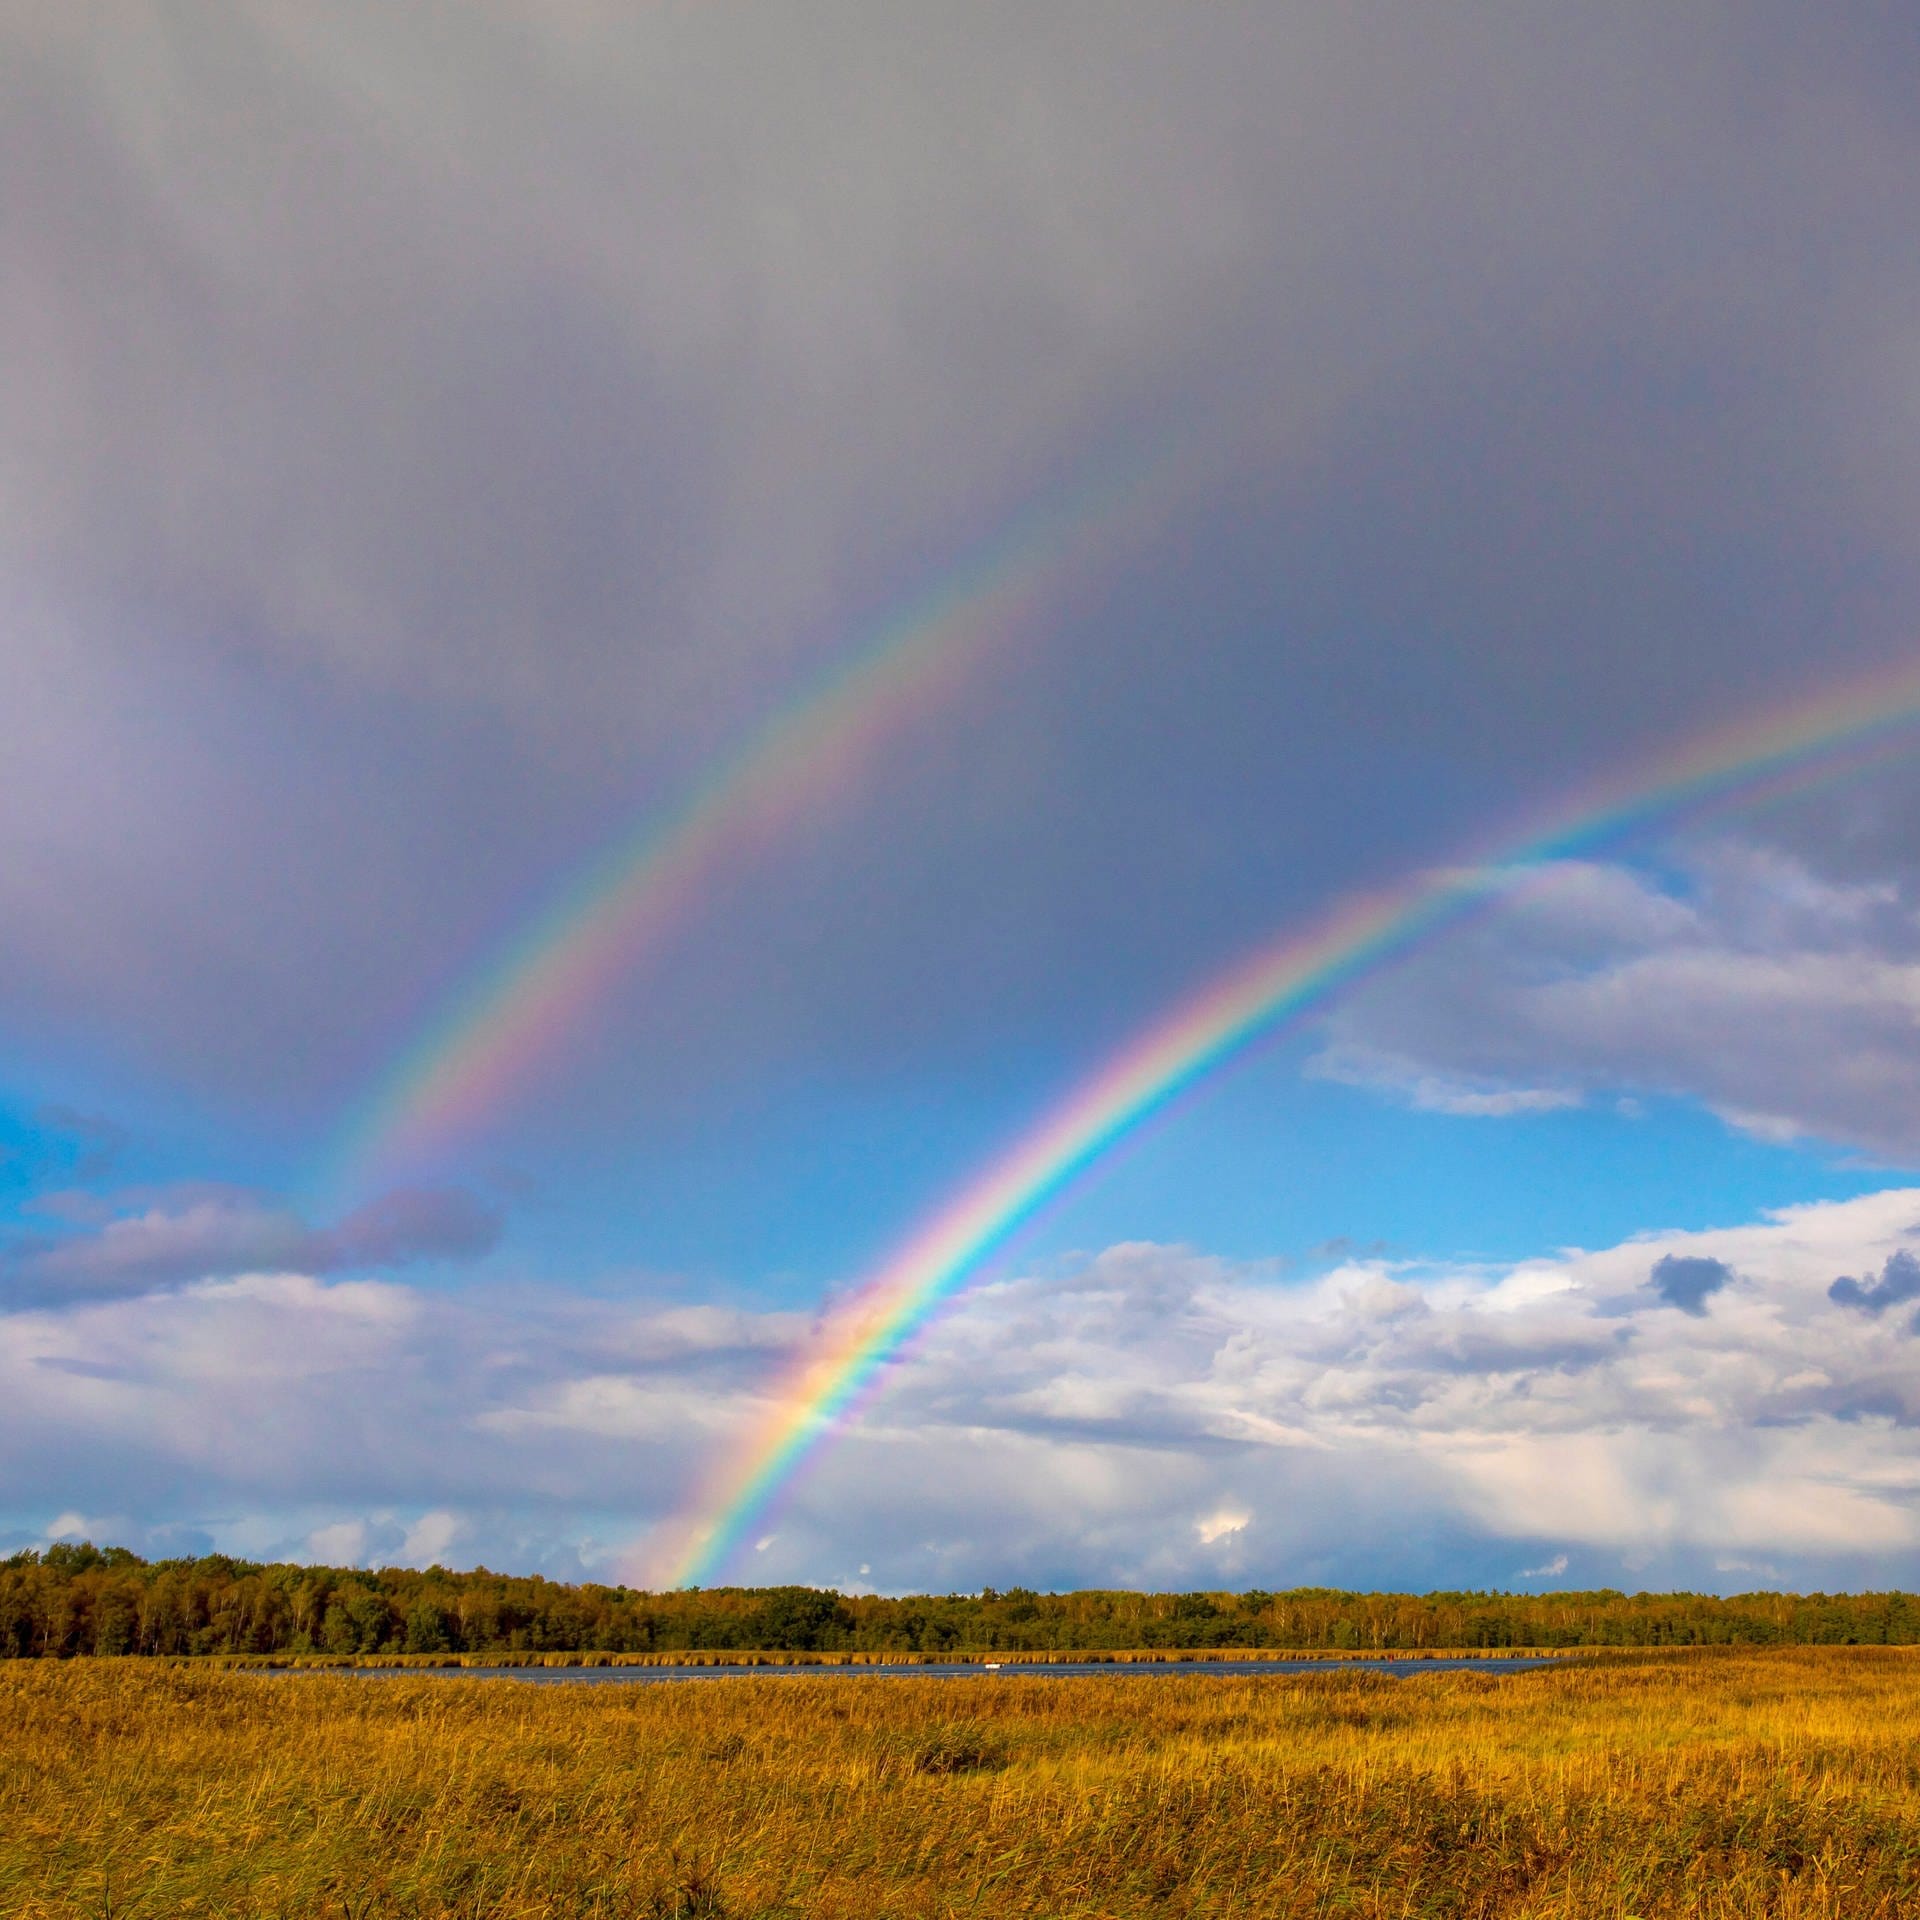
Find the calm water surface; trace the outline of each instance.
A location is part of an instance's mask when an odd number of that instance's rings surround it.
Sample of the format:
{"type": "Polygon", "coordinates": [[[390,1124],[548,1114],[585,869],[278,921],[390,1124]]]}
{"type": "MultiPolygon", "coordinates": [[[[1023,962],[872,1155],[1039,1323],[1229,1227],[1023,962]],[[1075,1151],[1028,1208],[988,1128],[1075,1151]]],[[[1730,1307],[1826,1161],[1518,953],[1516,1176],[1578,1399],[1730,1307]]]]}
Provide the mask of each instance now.
{"type": "Polygon", "coordinates": [[[1554,1664],[1553,1659],[1540,1657],[1382,1658],[1376,1659],[1247,1659],[1204,1661],[1076,1662],[1020,1663],[994,1667],[979,1663],[931,1663],[923,1665],[717,1665],[550,1668],[517,1666],[446,1668],[366,1668],[346,1670],[369,1676],[503,1679],[550,1685],[646,1684],[731,1678],[790,1679],[859,1677],[868,1679],[1017,1677],[1038,1679],[1081,1676],[1176,1677],[1283,1675],[1317,1671],[1352,1671],[1400,1677],[1447,1670],[1505,1674],[1554,1664]]]}

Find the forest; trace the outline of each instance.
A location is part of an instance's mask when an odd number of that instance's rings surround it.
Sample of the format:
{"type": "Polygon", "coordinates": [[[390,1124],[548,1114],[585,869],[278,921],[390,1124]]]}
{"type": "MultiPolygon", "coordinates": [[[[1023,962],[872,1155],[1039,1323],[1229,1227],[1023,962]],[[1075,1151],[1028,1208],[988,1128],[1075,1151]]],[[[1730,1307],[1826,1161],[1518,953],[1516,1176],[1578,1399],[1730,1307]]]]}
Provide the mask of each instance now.
{"type": "Polygon", "coordinates": [[[365,1569],[253,1563],[225,1556],[148,1561],[123,1548],[62,1543],[0,1560],[0,1658],[88,1655],[323,1654],[727,1650],[943,1653],[1235,1648],[1321,1650],[1617,1646],[1906,1645],[1920,1643],[1920,1598],[1901,1592],[1825,1595],[1580,1592],[1353,1593],[1321,1588],[1179,1593],[998,1591],[890,1597],[787,1587],[658,1592],[474,1570],[365,1569]]]}

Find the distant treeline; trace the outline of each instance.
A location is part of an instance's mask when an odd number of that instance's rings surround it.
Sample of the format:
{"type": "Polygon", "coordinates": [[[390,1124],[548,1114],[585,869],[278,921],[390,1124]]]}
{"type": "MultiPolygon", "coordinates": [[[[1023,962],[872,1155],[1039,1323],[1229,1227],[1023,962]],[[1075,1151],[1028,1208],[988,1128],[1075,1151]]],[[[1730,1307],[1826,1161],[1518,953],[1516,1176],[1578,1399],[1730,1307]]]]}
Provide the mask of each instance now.
{"type": "Polygon", "coordinates": [[[794,1587],[663,1592],[444,1568],[363,1570],[246,1562],[223,1556],[148,1562],[124,1549],[61,1544],[0,1560],[0,1658],[124,1655],[756,1650],[926,1653],[1179,1648],[1362,1649],[1920,1643],[1920,1600],[1911,1594],[1626,1594],[1622,1592],[1363,1594],[1326,1589],[1158,1594],[1098,1590],[1053,1595],[1023,1589],[889,1599],[794,1587]]]}

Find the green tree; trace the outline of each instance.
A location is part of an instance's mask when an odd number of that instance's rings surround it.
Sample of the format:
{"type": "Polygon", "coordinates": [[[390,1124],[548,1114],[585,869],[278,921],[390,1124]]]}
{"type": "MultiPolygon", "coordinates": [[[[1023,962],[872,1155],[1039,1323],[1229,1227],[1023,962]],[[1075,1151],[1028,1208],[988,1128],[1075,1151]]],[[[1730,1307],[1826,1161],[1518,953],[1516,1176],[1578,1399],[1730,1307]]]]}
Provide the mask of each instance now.
{"type": "Polygon", "coordinates": [[[433,1601],[424,1598],[414,1603],[407,1613],[403,1649],[409,1653],[437,1653],[451,1650],[450,1618],[446,1610],[433,1601]]]}

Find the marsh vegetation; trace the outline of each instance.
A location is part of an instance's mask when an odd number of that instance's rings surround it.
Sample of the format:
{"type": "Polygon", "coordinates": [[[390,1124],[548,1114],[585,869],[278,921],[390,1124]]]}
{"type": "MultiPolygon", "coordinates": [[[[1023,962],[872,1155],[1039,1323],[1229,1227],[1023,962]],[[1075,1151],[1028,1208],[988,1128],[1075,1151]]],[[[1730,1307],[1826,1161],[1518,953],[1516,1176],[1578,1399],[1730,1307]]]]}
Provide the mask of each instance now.
{"type": "Polygon", "coordinates": [[[1283,1678],[974,1678],[559,1689],[443,1678],[277,1677],[151,1660],[36,1661],[0,1666],[8,1765],[0,1775],[0,1911],[28,1920],[140,1914],[430,1920],[807,1916],[1335,1916],[1624,1920],[1683,1915],[1867,1920],[1920,1911],[1920,1655],[1880,1648],[1597,1655],[1496,1679],[1457,1671],[1393,1680],[1347,1671],[1283,1678]]]}

